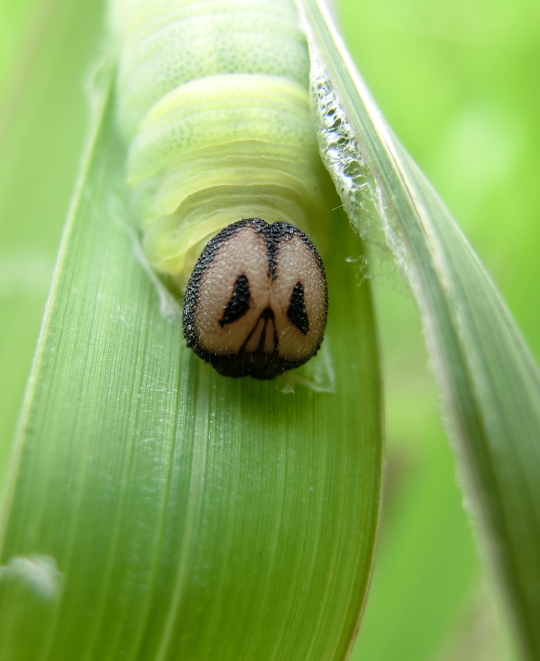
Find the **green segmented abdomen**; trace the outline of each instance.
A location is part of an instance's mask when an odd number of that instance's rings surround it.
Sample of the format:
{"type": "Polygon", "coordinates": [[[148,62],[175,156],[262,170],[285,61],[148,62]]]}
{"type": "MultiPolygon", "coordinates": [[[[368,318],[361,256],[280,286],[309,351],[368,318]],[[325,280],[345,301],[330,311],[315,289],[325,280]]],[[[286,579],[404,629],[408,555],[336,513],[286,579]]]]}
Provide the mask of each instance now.
{"type": "Polygon", "coordinates": [[[113,24],[120,44],[120,61],[117,87],[119,124],[129,144],[128,180],[135,190],[136,209],[142,220],[145,250],[152,267],[173,277],[183,288],[198,256],[209,237],[227,225],[243,218],[261,217],[268,222],[287,221],[310,232],[328,212],[325,195],[328,178],[321,163],[309,103],[309,56],[295,8],[291,0],[138,0],[117,0],[112,7],[113,24]]]}

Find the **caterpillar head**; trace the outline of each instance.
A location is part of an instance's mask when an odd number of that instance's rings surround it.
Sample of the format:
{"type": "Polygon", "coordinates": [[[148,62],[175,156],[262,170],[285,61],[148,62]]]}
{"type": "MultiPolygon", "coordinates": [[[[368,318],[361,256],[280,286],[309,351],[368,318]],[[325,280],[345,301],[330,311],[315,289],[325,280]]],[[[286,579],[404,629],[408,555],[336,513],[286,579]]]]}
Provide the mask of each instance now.
{"type": "Polygon", "coordinates": [[[287,370],[300,366],[317,353],[323,338],[327,316],[328,301],[326,277],[322,261],[317,250],[306,234],[292,224],[285,222],[268,223],[260,218],[250,218],[233,223],[222,230],[207,244],[197,262],[188,283],[184,300],[183,327],[188,346],[200,357],[211,364],[221,374],[232,377],[249,376],[260,379],[271,379],[287,370]]]}

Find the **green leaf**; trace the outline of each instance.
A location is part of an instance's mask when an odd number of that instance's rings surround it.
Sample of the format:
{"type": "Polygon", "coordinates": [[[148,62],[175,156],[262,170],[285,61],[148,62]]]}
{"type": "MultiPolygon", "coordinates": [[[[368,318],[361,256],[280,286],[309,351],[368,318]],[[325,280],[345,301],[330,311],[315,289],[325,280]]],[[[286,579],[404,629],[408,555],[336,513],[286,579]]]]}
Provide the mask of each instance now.
{"type": "Polygon", "coordinates": [[[23,414],[4,521],[0,591],[0,647],[2,659],[134,659],[343,658],[351,644],[369,582],[378,516],[381,461],[381,404],[378,361],[369,284],[356,274],[362,247],[342,215],[330,229],[331,251],[327,266],[330,294],[330,319],[323,352],[295,376],[280,383],[221,377],[184,346],[179,315],[165,316],[159,302],[166,298],[169,313],[175,305],[141,263],[124,180],[125,152],[117,137],[111,102],[111,72],[105,67],[99,74],[94,92],[94,130],[64,237],[23,414]]]}
{"type": "Polygon", "coordinates": [[[88,122],[87,104],[82,83],[95,50],[102,14],[102,2],[86,3],[82,0],[26,0],[16,3],[2,3],[0,22],[2,33],[0,55],[7,57],[0,65],[0,344],[0,399],[2,403],[0,419],[0,499],[4,492],[7,464],[12,449],[14,433],[38,335],[63,227],[79,166],[80,154],[88,122]]]}
{"type": "Polygon", "coordinates": [[[329,23],[315,1],[304,2],[315,68],[315,87],[319,102],[324,151],[345,207],[359,232],[375,245],[380,240],[376,219],[381,219],[385,238],[409,285],[419,308],[431,357],[445,401],[450,425],[475,517],[481,522],[483,547],[505,588],[509,615],[514,619],[525,655],[533,660],[540,655],[540,606],[538,549],[540,545],[540,454],[538,443],[540,428],[540,382],[538,369],[489,276],[441,200],[386,125],[363,83],[329,28],[329,23]]]}

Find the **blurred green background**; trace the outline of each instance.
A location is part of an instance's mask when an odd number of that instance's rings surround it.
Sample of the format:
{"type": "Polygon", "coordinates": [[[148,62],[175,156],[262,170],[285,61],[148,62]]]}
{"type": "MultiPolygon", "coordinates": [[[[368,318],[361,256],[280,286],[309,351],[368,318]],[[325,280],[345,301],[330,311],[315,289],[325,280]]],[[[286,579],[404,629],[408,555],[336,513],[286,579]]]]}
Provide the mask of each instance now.
{"type": "MultiPolygon", "coordinates": [[[[537,359],[540,354],[539,311],[536,290],[539,278],[540,148],[540,5],[530,0],[443,0],[439,2],[384,0],[372,4],[338,0],[337,14],[346,42],[389,123],[441,194],[491,271],[537,359]]],[[[448,661],[452,660],[493,661],[511,658],[512,652],[503,610],[497,608],[489,576],[482,570],[470,523],[472,513],[458,486],[453,455],[440,424],[441,412],[414,304],[396,279],[377,274],[374,285],[382,346],[387,414],[387,456],[384,507],[376,571],[363,625],[352,656],[355,661],[448,661]]],[[[15,428],[32,359],[58,247],[83,148],[89,118],[83,83],[103,41],[103,3],[95,0],[5,0],[0,6],[0,478],[3,486],[15,428]]]]}

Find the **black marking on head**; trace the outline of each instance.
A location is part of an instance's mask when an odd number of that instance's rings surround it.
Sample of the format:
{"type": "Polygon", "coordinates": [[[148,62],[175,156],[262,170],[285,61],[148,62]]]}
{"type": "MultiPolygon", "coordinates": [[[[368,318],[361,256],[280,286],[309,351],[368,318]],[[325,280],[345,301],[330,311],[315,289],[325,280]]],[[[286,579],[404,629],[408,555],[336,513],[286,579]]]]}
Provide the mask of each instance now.
{"type": "Polygon", "coordinates": [[[275,322],[275,316],[273,310],[268,307],[263,310],[243,344],[239,352],[239,356],[251,356],[254,354],[259,354],[273,360],[277,358],[279,351],[279,342],[275,322]],[[246,348],[253,335],[256,331],[261,319],[263,320],[263,326],[257,347],[253,353],[246,353],[246,348]],[[268,330],[270,320],[272,322],[273,332],[273,341],[274,351],[270,354],[268,354],[263,350],[266,342],[266,334],[268,330]]]}
{"type": "Polygon", "coordinates": [[[278,262],[277,257],[278,255],[279,243],[282,237],[279,226],[283,223],[277,223],[273,225],[269,225],[264,233],[267,241],[268,259],[268,276],[273,280],[275,280],[277,276],[277,270],[278,262]]]}
{"type": "Polygon", "coordinates": [[[266,307],[263,311],[259,317],[264,321],[264,328],[258,345],[257,350],[263,352],[266,341],[266,335],[269,326],[269,322],[271,322],[273,329],[273,338],[274,354],[277,354],[279,350],[279,346],[277,334],[276,332],[275,317],[274,311],[270,307],[266,307]]]}
{"type": "Polygon", "coordinates": [[[268,276],[274,281],[277,277],[279,247],[280,243],[283,239],[290,239],[295,235],[300,236],[310,247],[313,251],[314,246],[306,235],[296,227],[284,221],[279,221],[272,224],[265,223],[266,227],[262,230],[266,238],[267,244],[269,267],[268,276]]]}
{"type": "Polygon", "coordinates": [[[249,280],[246,274],[242,273],[235,282],[232,296],[228,302],[222,318],[219,322],[220,326],[223,327],[236,321],[243,317],[249,311],[251,298],[249,284],[249,280]]]}
{"type": "Polygon", "coordinates": [[[304,335],[308,334],[309,328],[309,320],[305,304],[304,289],[302,282],[297,282],[293,289],[290,300],[290,304],[287,313],[287,317],[296,328],[304,335]]]}

